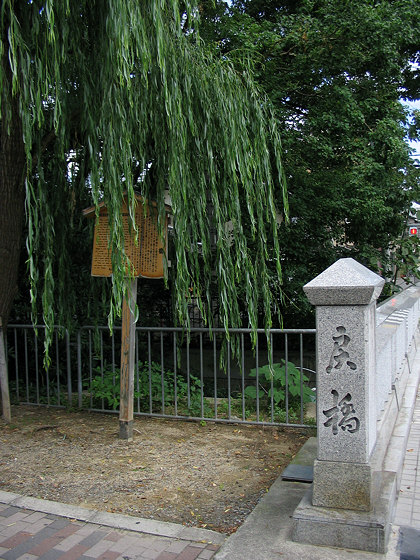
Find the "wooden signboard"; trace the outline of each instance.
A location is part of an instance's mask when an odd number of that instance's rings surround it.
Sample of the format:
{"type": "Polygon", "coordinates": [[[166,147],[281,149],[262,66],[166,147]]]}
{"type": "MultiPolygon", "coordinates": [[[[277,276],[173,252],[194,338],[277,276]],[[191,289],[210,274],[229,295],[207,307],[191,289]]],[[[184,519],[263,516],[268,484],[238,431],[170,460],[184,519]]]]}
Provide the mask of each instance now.
{"type": "MultiPolygon", "coordinates": [[[[164,277],[164,257],[167,247],[167,227],[169,206],[166,214],[164,228],[165,240],[160,239],[157,224],[157,210],[155,202],[145,203],[141,197],[136,195],[137,203],[135,214],[136,225],[138,229],[138,241],[136,245],[134,232],[130,229],[130,222],[126,200],[123,204],[122,214],[124,234],[125,250],[134,268],[136,277],[152,278],[156,279],[164,277]]],[[[95,225],[91,274],[96,277],[110,277],[112,273],[111,255],[108,247],[109,237],[108,209],[104,206],[100,208],[98,221],[95,225]]],[[[83,214],[94,216],[94,207],[85,210],[83,214]]]]}

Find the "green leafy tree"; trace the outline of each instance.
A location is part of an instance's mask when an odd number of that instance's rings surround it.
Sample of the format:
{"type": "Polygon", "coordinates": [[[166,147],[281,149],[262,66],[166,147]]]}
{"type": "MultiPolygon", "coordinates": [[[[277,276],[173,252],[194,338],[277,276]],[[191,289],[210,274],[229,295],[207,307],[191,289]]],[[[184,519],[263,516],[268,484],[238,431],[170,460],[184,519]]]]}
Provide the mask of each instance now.
{"type": "Polygon", "coordinates": [[[289,191],[290,223],[281,224],[280,238],[283,260],[285,307],[285,321],[308,325],[308,309],[301,287],[339,257],[352,256],[376,271],[387,269],[388,249],[403,233],[411,201],[419,199],[419,173],[410,157],[406,131],[414,138],[418,137],[418,126],[400,102],[400,98],[415,99],[420,97],[419,47],[420,21],[420,2],[416,0],[341,1],[331,0],[275,1],[265,0],[235,0],[229,5],[225,2],[203,3],[201,34],[224,59],[228,58],[240,68],[252,66],[256,78],[273,102],[282,127],[285,172],[289,191]]]}
{"type": "MultiPolygon", "coordinates": [[[[285,199],[279,135],[268,101],[259,92],[247,72],[238,73],[228,61],[220,61],[205,49],[194,33],[197,10],[187,2],[182,11],[177,0],[110,0],[3,0],[0,10],[0,125],[1,129],[0,160],[0,328],[7,324],[16,291],[18,264],[25,219],[31,299],[35,309],[39,300],[48,334],[58,312],[60,320],[69,299],[69,245],[80,218],[80,210],[89,198],[97,205],[102,198],[108,207],[113,265],[110,325],[120,311],[126,280],[127,259],[124,253],[122,221],[120,211],[124,192],[128,193],[130,212],[134,209],[134,191],[157,200],[161,219],[164,214],[164,192],[169,189],[175,221],[175,271],[173,281],[178,321],[188,326],[188,298],[191,290],[198,297],[203,314],[211,324],[210,287],[216,282],[223,325],[233,326],[241,321],[238,299],[239,287],[243,287],[250,325],[257,326],[257,305],[259,294],[264,302],[267,327],[271,322],[271,285],[266,263],[270,245],[278,256],[275,200],[285,199]],[[215,248],[210,244],[210,231],[217,232],[215,248]],[[230,222],[233,234],[227,234],[225,223],[230,222]],[[244,232],[244,213],[250,231],[244,232]],[[253,251],[249,250],[249,239],[253,239],[253,251]],[[200,257],[196,249],[200,242],[202,249],[200,257]]],[[[280,261],[277,257],[276,276],[280,281],[280,261]]]]}

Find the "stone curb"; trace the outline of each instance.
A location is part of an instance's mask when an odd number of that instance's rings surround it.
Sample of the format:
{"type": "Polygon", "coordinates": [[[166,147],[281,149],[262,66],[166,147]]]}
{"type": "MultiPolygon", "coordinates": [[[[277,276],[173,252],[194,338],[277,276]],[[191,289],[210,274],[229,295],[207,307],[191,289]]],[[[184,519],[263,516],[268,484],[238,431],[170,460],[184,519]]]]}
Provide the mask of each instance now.
{"type": "Polygon", "coordinates": [[[30,497],[26,497],[15,493],[0,491],[0,503],[21,508],[59,516],[104,526],[157,536],[199,542],[205,542],[209,544],[222,544],[226,539],[226,535],[221,534],[214,531],[192,527],[186,527],[179,524],[130,516],[99,511],[57,502],[30,497]]]}

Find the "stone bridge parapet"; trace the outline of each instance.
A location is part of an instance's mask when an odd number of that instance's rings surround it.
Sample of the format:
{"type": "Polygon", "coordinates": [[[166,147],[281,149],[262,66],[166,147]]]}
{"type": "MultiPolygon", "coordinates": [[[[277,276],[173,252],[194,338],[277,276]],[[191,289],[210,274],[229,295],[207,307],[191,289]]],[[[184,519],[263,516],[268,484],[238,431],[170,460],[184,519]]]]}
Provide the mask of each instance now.
{"type": "Polygon", "coordinates": [[[420,376],[420,363],[416,361],[418,330],[420,315],[420,285],[408,289],[377,307],[376,303],[384,283],[383,279],[352,259],[340,259],[304,287],[309,300],[316,307],[317,327],[317,454],[314,464],[314,483],[294,513],[294,540],[315,544],[385,553],[396,501],[409,426],[420,376]]]}

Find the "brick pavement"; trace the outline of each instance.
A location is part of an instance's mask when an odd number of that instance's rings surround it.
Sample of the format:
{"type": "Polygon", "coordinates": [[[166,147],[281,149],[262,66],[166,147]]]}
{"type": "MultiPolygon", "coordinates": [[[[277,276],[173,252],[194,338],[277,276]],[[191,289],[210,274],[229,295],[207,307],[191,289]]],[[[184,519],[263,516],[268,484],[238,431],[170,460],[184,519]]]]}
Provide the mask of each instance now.
{"type": "Polygon", "coordinates": [[[396,549],[396,554],[391,550],[388,556],[390,560],[420,560],[420,386],[417,392],[417,396],[408,438],[401,479],[401,483],[398,497],[395,515],[393,523],[398,529],[398,539],[396,549]]]}
{"type": "Polygon", "coordinates": [[[210,560],[221,545],[207,542],[199,542],[171,537],[158,536],[113,528],[75,520],[53,514],[34,511],[0,503],[0,560],[7,560],[154,560],[210,560]]]}
{"type": "Polygon", "coordinates": [[[409,435],[407,443],[407,449],[404,461],[400,488],[394,521],[395,525],[412,527],[420,530],[420,387],[418,391],[409,435]]]}

